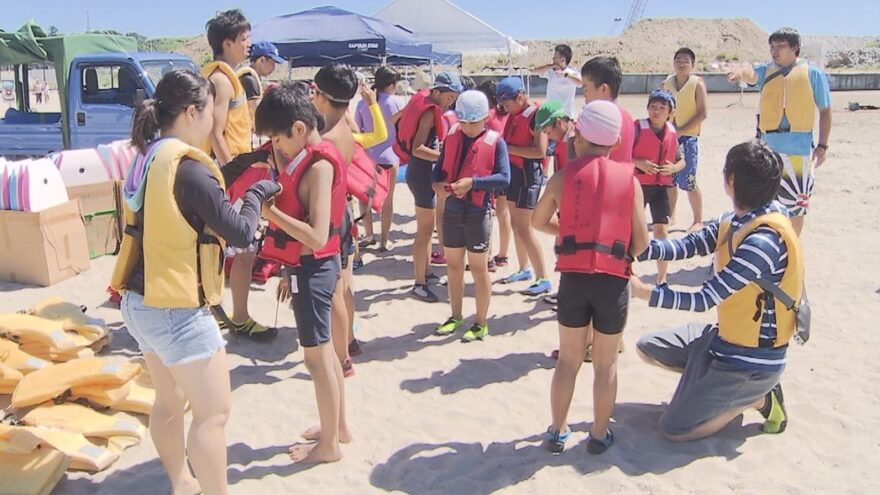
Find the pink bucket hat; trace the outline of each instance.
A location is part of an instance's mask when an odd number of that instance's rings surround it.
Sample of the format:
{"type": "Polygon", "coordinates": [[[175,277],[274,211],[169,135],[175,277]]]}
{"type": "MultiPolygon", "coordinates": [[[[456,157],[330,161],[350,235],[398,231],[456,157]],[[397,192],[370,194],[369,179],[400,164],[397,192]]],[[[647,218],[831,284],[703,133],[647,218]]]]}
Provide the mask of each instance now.
{"type": "Polygon", "coordinates": [[[618,141],[621,127],[621,113],[617,105],[611,102],[602,100],[597,100],[589,103],[584,107],[577,121],[577,130],[583,138],[592,143],[601,146],[612,146],[618,141]]]}

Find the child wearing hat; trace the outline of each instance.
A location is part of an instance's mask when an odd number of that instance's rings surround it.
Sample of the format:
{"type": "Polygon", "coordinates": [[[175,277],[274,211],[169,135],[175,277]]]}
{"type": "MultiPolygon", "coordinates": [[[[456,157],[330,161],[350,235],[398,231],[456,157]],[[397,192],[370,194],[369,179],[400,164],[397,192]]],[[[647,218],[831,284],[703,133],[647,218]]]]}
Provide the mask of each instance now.
{"type": "MultiPolygon", "coordinates": [[[[653,237],[661,241],[667,238],[670,210],[669,190],[674,187],[674,174],[683,169],[685,164],[678,141],[678,136],[673,125],[669,122],[675,108],[675,99],[667,90],[654,90],[649,96],[647,108],[649,118],[636,120],[632,155],[637,177],[642,187],[645,205],[649,207],[651,212],[653,237]]],[[[665,284],[668,265],[667,261],[658,261],[657,285],[665,284]]]]}
{"type": "Polygon", "coordinates": [[[538,108],[535,120],[535,129],[547,135],[549,141],[555,142],[552,154],[554,161],[554,173],[562,170],[569,156],[573,156],[571,149],[571,140],[574,136],[575,128],[573,119],[568,114],[562,103],[558,100],[548,100],[538,108]]]}
{"type": "Polygon", "coordinates": [[[446,197],[442,218],[443,242],[447,259],[448,288],[452,314],[434,333],[443,336],[451,335],[464,324],[462,305],[464,289],[465,255],[476,286],[476,312],[473,324],[463,335],[462,342],[482,340],[489,334],[487,318],[491,295],[488,261],[491,229],[491,206],[493,191],[507,187],[510,181],[510,167],[506,144],[499,132],[487,129],[486,123],[490,115],[488,98],[481,91],[467,90],[460,95],[455,106],[457,121],[451,128],[432,174],[434,189],[439,197],[446,197]]]}
{"type": "Polygon", "coordinates": [[[612,161],[608,155],[620,143],[621,115],[617,105],[608,101],[596,100],[587,104],[578,119],[573,145],[576,158],[568,162],[562,172],[552,176],[535,210],[532,223],[535,229],[556,236],[557,271],[561,272],[558,298],[559,354],[551,385],[552,422],[547,432],[546,445],[553,453],[561,453],[571,433],[567,420],[576,380],[588,345],[592,344],[594,420],[587,441],[587,452],[599,455],[612,445],[614,438],[609,426],[617,391],[616,364],[619,344],[627,320],[629,293],[628,289],[632,258],[643,251],[648,243],[642,195],[631,164],[612,161]]]}
{"type": "Polygon", "coordinates": [[[502,283],[511,283],[534,280],[522,293],[526,295],[537,296],[551,291],[552,285],[547,277],[545,264],[542,251],[531,226],[532,213],[536,205],[544,180],[543,161],[546,156],[548,144],[547,136],[535,129],[535,118],[538,105],[530,100],[520,78],[511,76],[500,81],[496,89],[496,95],[499,103],[508,115],[503,134],[510,155],[511,171],[511,181],[506,193],[511,219],[519,266],[518,271],[502,279],[502,283]]]}

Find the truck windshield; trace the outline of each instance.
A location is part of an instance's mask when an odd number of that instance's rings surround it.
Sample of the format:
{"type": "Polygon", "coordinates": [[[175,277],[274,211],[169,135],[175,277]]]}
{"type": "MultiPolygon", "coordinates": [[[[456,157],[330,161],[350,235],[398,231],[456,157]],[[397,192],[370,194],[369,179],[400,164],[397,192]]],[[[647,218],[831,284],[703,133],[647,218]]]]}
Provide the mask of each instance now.
{"type": "Polygon", "coordinates": [[[197,67],[191,61],[185,60],[153,60],[151,61],[142,61],[141,63],[146,73],[152,82],[154,86],[157,85],[161,78],[167,73],[173,70],[180,69],[188,70],[197,73],[199,72],[197,67]]]}

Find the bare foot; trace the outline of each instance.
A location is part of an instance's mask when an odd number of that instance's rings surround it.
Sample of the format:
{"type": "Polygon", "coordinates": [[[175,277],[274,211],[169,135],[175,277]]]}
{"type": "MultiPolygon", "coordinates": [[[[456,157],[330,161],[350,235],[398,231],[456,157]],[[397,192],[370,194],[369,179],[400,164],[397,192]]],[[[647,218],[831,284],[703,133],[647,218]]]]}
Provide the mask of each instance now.
{"type": "Polygon", "coordinates": [[[687,233],[691,233],[699,231],[703,229],[703,223],[701,222],[695,222],[687,229],[687,233]]]}
{"type": "Polygon", "coordinates": [[[300,444],[296,444],[290,447],[290,452],[289,457],[295,463],[331,463],[341,460],[342,454],[338,444],[334,446],[329,446],[323,445],[320,443],[300,444]]]}
{"type": "Polygon", "coordinates": [[[194,477],[191,476],[186,479],[180,480],[172,490],[172,495],[195,495],[203,493],[198,482],[194,477]]]}
{"type": "MultiPolygon", "coordinates": [[[[320,426],[314,426],[302,432],[300,436],[304,439],[310,441],[316,441],[320,440],[321,430],[320,426]]],[[[339,442],[344,444],[348,444],[353,440],[352,435],[350,431],[346,429],[340,429],[339,434],[339,442]]]]}

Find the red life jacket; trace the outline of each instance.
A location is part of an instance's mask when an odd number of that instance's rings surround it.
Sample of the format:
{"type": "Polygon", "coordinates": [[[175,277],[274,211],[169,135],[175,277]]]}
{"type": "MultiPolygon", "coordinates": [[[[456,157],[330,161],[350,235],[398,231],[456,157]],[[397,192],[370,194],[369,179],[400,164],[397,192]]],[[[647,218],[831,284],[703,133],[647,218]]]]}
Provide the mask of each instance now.
{"type": "Polygon", "coordinates": [[[507,114],[502,115],[497,112],[497,109],[493,108],[490,109],[489,118],[486,123],[486,128],[500,133],[503,133],[508,118],[507,114]]]}
{"type": "Polygon", "coordinates": [[[450,132],[453,126],[458,123],[458,119],[456,114],[454,110],[448,110],[442,114],[444,125],[444,131],[447,136],[450,132]]]}
{"type": "MultiPolygon", "coordinates": [[[[235,204],[239,199],[243,197],[250,187],[260,180],[272,178],[272,172],[269,168],[257,167],[251,166],[246,170],[228,186],[227,191],[228,196],[231,203],[235,204]]],[[[272,152],[272,146],[271,141],[264,144],[255,151],[267,151],[272,152]]]]}
{"type": "MultiPolygon", "coordinates": [[[[674,163],[678,145],[677,136],[674,128],[668,121],[665,125],[665,131],[661,141],[651,127],[649,120],[645,119],[636,120],[637,127],[632,154],[634,159],[645,159],[661,165],[674,163]]],[[[657,185],[669,187],[673,185],[673,175],[647,174],[636,168],[636,177],[642,185],[657,185]]]]}
{"type": "MultiPolygon", "coordinates": [[[[308,217],[307,205],[303,204],[299,197],[299,184],[309,167],[317,161],[326,160],[331,163],[334,173],[331,191],[330,235],[326,244],[312,253],[317,260],[340,254],[340,237],[346,204],[346,190],[345,161],[338,149],[330,141],[322,140],[319,144],[308,146],[295,158],[287,166],[279,175],[278,181],[282,186],[282,192],[276,196],[275,204],[280,211],[298,220],[307,221],[308,217]]],[[[292,267],[299,266],[303,245],[278,226],[270,221],[261,253],[263,258],[279,262],[292,267]]]]}
{"type": "MultiPolygon", "coordinates": [[[[446,182],[452,183],[462,178],[473,177],[484,177],[492,174],[495,163],[495,154],[500,135],[497,131],[487,130],[474,140],[462,162],[462,155],[465,135],[458,127],[454,127],[444,142],[444,157],[442,168],[446,182]]],[[[486,196],[489,191],[472,189],[468,194],[471,202],[481,209],[486,206],[486,196]]]]}
{"type": "MultiPolygon", "coordinates": [[[[505,142],[510,146],[526,147],[532,145],[534,138],[534,133],[533,124],[537,112],[538,106],[532,103],[521,112],[515,115],[509,115],[505,124],[503,135],[505,142]]],[[[510,164],[521,169],[527,160],[522,157],[510,154],[510,164]]],[[[540,162],[542,160],[537,160],[529,159],[528,161],[540,162]]]]}
{"type": "Polygon", "coordinates": [[[572,272],[592,274],[603,273],[627,279],[631,273],[631,258],[629,254],[631,239],[634,192],[632,164],[619,163],[601,156],[585,156],[568,163],[563,171],[565,177],[559,210],[559,235],[556,241],[555,250],[558,256],[556,270],[562,272],[572,272]]]}
{"type": "Polygon", "coordinates": [[[633,159],[634,126],[627,124],[634,121],[632,117],[622,106],[618,105],[621,115],[621,119],[620,142],[617,148],[610,152],[609,157],[612,161],[624,163],[632,163],[633,159]]]}
{"type": "Polygon", "coordinates": [[[430,90],[424,89],[416,93],[404,109],[401,117],[396,126],[396,137],[392,145],[393,150],[403,163],[408,163],[412,152],[415,147],[413,142],[417,133],[420,119],[423,113],[429,110],[433,112],[435,134],[438,140],[442,142],[445,137],[445,131],[441,108],[429,99],[430,90]]]}
{"type": "Polygon", "coordinates": [[[556,143],[553,154],[554,160],[554,172],[558,172],[563,170],[568,160],[568,148],[569,144],[567,139],[564,139],[556,143]]]}
{"type": "Polygon", "coordinates": [[[361,145],[355,143],[353,159],[347,173],[348,193],[367,204],[376,212],[381,212],[389,190],[389,170],[378,166],[361,145]]]}

